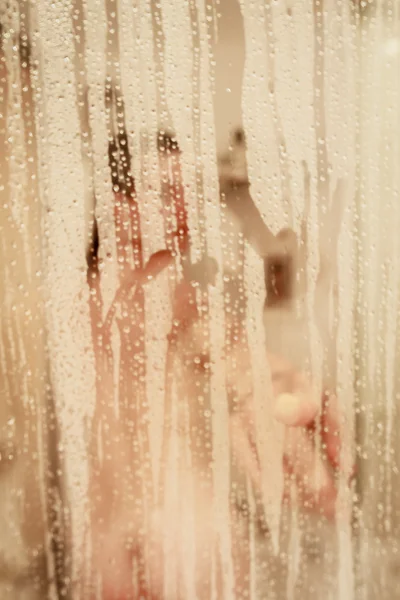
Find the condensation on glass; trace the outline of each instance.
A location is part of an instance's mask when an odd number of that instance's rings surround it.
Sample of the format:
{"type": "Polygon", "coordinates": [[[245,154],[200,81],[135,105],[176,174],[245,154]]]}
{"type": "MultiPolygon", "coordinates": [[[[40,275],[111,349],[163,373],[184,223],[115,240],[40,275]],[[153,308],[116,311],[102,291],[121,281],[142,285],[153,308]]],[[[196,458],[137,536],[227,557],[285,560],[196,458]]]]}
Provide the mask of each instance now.
{"type": "Polygon", "coordinates": [[[1,600],[153,598],[170,600],[297,599],[393,600],[399,587],[399,361],[400,97],[400,5],[398,0],[59,0],[0,0],[0,268],[1,274],[0,407],[0,594],[1,600]]]}

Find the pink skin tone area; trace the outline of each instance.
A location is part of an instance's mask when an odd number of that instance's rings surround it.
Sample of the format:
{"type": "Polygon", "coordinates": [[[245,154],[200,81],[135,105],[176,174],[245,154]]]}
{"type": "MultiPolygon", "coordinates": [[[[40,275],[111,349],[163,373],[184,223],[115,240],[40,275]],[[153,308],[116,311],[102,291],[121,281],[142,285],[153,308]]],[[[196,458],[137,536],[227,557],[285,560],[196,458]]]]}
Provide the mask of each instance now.
{"type": "MultiPolygon", "coordinates": [[[[162,492],[156,501],[145,495],[151,471],[132,461],[132,439],[141,439],[141,420],[140,407],[132,418],[129,406],[124,416],[116,417],[111,406],[103,397],[112,390],[114,383],[110,370],[106,369],[98,383],[97,420],[106,424],[106,436],[109,441],[106,465],[92,470],[91,499],[92,573],[91,590],[98,589],[89,599],[116,600],[208,600],[211,596],[209,583],[213,551],[218,545],[219,534],[216,530],[213,513],[214,491],[204,474],[211,469],[207,463],[181,464],[173,473],[166,457],[162,456],[160,480],[172,480],[173,498],[166,501],[162,492]],[[175,591],[166,592],[165,579],[173,569],[180,586],[175,591]],[[139,422],[129,442],[124,434],[124,420],[135,419],[139,422]],[[184,578],[194,549],[195,559],[192,574],[196,594],[184,578]],[[165,568],[164,563],[171,555],[173,566],[165,568]],[[194,530],[194,538],[187,533],[194,530]]],[[[294,497],[291,491],[295,486],[297,502],[305,510],[312,511],[328,520],[336,520],[337,476],[342,471],[341,414],[337,398],[333,393],[324,392],[322,399],[317,397],[313,384],[305,373],[299,372],[281,356],[268,354],[266,361],[271,377],[271,391],[265,395],[265,402],[271,404],[274,417],[285,429],[283,467],[287,476],[282,501],[289,501],[294,497]]],[[[236,341],[227,350],[226,362],[232,364],[229,386],[237,390],[238,400],[235,410],[231,411],[228,423],[230,451],[238,470],[247,476],[256,494],[261,492],[260,458],[257,453],[254,407],[248,372],[248,350],[244,344],[236,341]]],[[[195,299],[195,290],[191,283],[183,281],[176,288],[172,304],[175,326],[173,333],[173,357],[184,375],[177,401],[197,399],[196,378],[187,366],[193,356],[204,357],[201,332],[202,326],[195,299]]],[[[118,304],[158,275],[163,269],[175,269],[176,255],[169,249],[163,249],[153,255],[147,263],[121,273],[120,287],[105,318],[103,341],[110,341],[108,331],[115,316],[118,304]]],[[[230,507],[224,517],[230,520],[232,550],[235,557],[235,588],[239,598],[248,574],[248,564],[242,553],[240,535],[236,526],[237,509],[227,496],[225,505],[230,507]]],[[[170,239],[176,237],[181,255],[187,251],[189,242],[185,211],[183,207],[177,214],[177,229],[170,239]]],[[[295,237],[286,231],[276,237],[278,252],[295,252],[295,237]]],[[[133,337],[143,328],[138,311],[128,317],[133,337]]],[[[191,444],[190,431],[176,433],[180,451],[191,444]]],[[[98,368],[109,359],[99,343],[95,348],[98,368]]],[[[95,331],[98,321],[97,306],[93,301],[92,312],[95,331]]],[[[97,297],[99,289],[98,279],[95,275],[90,284],[97,297]]],[[[98,461],[96,442],[92,440],[93,465],[98,461]]],[[[202,360],[198,360],[199,370],[203,368],[202,360]]],[[[169,425],[164,423],[164,435],[169,425]]],[[[124,364],[122,352],[119,363],[124,364]]],[[[123,366],[119,376],[124,378],[123,366]]],[[[198,426],[191,422],[192,429],[198,426]]]]}
{"type": "MultiPolygon", "coordinates": [[[[96,576],[100,576],[102,589],[100,597],[104,600],[120,600],[137,599],[170,600],[164,592],[162,559],[168,539],[168,552],[176,555],[178,564],[185,564],[185,558],[194,543],[184,534],[189,512],[195,521],[196,581],[205,581],[210,570],[210,551],[217,539],[212,516],[213,495],[212,486],[203,486],[201,466],[181,470],[177,479],[175,500],[167,505],[161,501],[146,510],[146,519],[135,507],[135,489],[128,500],[123,473],[125,468],[129,470],[129,452],[126,448],[121,423],[104,405],[102,416],[107,424],[107,435],[111,441],[108,465],[98,476],[97,489],[102,499],[94,498],[96,506],[96,519],[92,521],[93,565],[96,576]],[[143,576],[137,576],[138,583],[133,584],[134,563],[143,576]]],[[[272,397],[266,397],[265,401],[273,404],[273,413],[276,420],[285,426],[286,436],[283,466],[297,490],[298,502],[308,510],[312,510],[328,519],[334,519],[337,494],[335,475],[340,469],[340,413],[336,396],[325,393],[321,403],[315,396],[312,384],[306,375],[295,370],[281,357],[269,354],[267,358],[272,384],[272,397]],[[315,430],[320,431],[324,457],[316,448],[315,430]],[[317,468],[318,476],[313,478],[317,468]]],[[[238,409],[231,413],[229,427],[231,452],[239,469],[247,475],[256,491],[260,489],[261,473],[256,449],[252,394],[245,393],[239,402],[238,409]]],[[[175,312],[186,325],[181,334],[181,343],[190,338],[192,353],[200,320],[187,296],[194,291],[188,286],[187,294],[180,290],[175,299],[175,312]]],[[[159,251],[136,275],[140,284],[145,285],[147,280],[172,264],[172,256],[166,251],[159,251]]],[[[229,350],[231,357],[236,354],[236,380],[230,384],[246,388],[245,349],[238,343],[229,350]]],[[[184,397],[190,398],[192,382],[189,376],[185,381],[184,397]]],[[[205,600],[209,599],[209,588],[202,590],[200,585],[196,596],[205,600]]],[[[180,592],[179,598],[190,600],[190,593],[180,592]]],[[[290,490],[286,485],[283,500],[290,498],[290,490]]],[[[164,462],[165,478],[169,477],[167,461],[164,462]]],[[[232,524],[236,517],[232,506],[231,517],[232,524]]],[[[189,443],[183,434],[183,444],[189,443]]]]}
{"type": "MultiPolygon", "coordinates": [[[[165,539],[169,540],[168,545],[184,562],[188,542],[182,534],[186,521],[182,513],[182,503],[190,494],[191,484],[197,488],[196,500],[191,506],[196,522],[196,549],[198,558],[196,564],[196,576],[200,579],[208,572],[209,563],[201,558],[216,541],[216,533],[212,524],[212,491],[208,489],[201,491],[200,478],[202,474],[192,470],[189,477],[182,476],[179,481],[179,496],[173,504],[167,507],[162,505],[153,510],[143,534],[143,523],[135,522],[133,501],[131,515],[127,506],[112,520],[106,520],[104,529],[95,533],[101,534],[95,553],[95,567],[103,582],[103,593],[101,597],[107,600],[127,600],[133,598],[150,598],[154,600],[169,597],[163,594],[161,562],[165,539]],[[146,545],[146,566],[151,575],[145,588],[135,594],[131,588],[133,558],[141,556],[146,545]]],[[[332,473],[339,468],[340,439],[337,401],[335,397],[326,398],[322,407],[317,404],[311,394],[307,394],[306,378],[295,376],[292,392],[280,393],[279,386],[274,388],[274,397],[265,400],[274,403],[275,418],[287,427],[283,465],[287,473],[291,475],[297,490],[298,501],[306,508],[334,520],[337,491],[332,473]],[[323,460],[316,451],[311,433],[317,421],[321,424],[322,438],[325,445],[327,460],[323,460]],[[315,468],[319,470],[317,479],[312,477],[315,468]]],[[[254,424],[252,416],[252,404],[250,399],[240,411],[231,416],[230,427],[231,449],[236,458],[238,467],[247,473],[256,490],[260,487],[260,469],[255,450],[251,441],[254,436],[254,424]]],[[[282,363],[275,357],[271,357],[271,370],[282,363]]],[[[285,488],[284,498],[290,498],[290,490],[285,488]]],[[[197,597],[207,600],[208,596],[205,592],[197,597]]],[[[181,595],[182,599],[191,598],[187,595],[181,595]]],[[[232,522],[234,517],[232,508],[232,522]]]]}

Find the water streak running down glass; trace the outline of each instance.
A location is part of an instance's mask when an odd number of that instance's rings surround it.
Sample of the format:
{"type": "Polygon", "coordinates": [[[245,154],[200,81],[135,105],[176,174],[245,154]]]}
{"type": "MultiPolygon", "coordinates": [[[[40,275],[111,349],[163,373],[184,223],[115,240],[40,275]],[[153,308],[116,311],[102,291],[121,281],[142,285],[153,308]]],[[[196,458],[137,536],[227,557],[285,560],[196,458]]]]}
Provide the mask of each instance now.
{"type": "Polygon", "coordinates": [[[0,409],[0,600],[213,600],[266,599],[393,600],[400,588],[399,361],[400,205],[400,0],[190,0],[180,3],[175,0],[0,0],[0,270],[1,274],[0,409]]]}

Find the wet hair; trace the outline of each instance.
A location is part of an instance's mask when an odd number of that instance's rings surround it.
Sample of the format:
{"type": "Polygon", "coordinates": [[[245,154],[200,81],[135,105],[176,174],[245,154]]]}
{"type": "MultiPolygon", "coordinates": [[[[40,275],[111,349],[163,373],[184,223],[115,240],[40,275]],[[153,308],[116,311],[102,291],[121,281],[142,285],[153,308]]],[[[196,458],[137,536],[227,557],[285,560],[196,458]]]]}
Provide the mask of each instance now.
{"type": "Polygon", "coordinates": [[[98,263],[99,241],[99,236],[97,222],[95,218],[94,220],[90,245],[86,255],[86,258],[88,270],[89,273],[93,273],[97,271],[98,263]]]}
{"type": "Polygon", "coordinates": [[[158,150],[161,152],[171,153],[180,151],[179,145],[176,138],[173,134],[163,131],[158,132],[157,142],[158,150]]]}
{"type": "Polygon", "coordinates": [[[291,257],[282,255],[281,257],[280,255],[267,257],[264,261],[264,270],[266,293],[265,307],[270,307],[286,301],[291,301],[293,292],[292,288],[293,282],[293,266],[291,257]]]}
{"type": "Polygon", "coordinates": [[[125,131],[112,138],[108,146],[108,156],[109,166],[111,173],[111,181],[114,192],[120,192],[130,199],[134,195],[135,189],[134,181],[131,170],[131,156],[129,151],[128,138],[127,134],[125,131]]]}
{"type": "MultiPolygon", "coordinates": [[[[19,51],[21,64],[24,68],[28,67],[30,63],[31,53],[31,49],[29,41],[26,37],[25,37],[21,35],[19,37],[19,51]]],[[[0,30],[0,34],[1,36],[1,32],[0,30]]]]}
{"type": "Polygon", "coordinates": [[[233,133],[233,141],[236,145],[240,145],[244,144],[245,140],[245,134],[243,129],[241,128],[237,128],[233,133]]]}
{"type": "MultiPolygon", "coordinates": [[[[131,158],[128,145],[128,137],[125,131],[112,138],[108,145],[108,161],[111,174],[112,191],[122,193],[125,198],[129,199],[133,197],[135,191],[134,184],[134,180],[131,173],[131,158]]],[[[96,218],[94,221],[90,245],[87,251],[86,258],[89,273],[97,270],[98,263],[99,241],[99,236],[96,218]]]]}

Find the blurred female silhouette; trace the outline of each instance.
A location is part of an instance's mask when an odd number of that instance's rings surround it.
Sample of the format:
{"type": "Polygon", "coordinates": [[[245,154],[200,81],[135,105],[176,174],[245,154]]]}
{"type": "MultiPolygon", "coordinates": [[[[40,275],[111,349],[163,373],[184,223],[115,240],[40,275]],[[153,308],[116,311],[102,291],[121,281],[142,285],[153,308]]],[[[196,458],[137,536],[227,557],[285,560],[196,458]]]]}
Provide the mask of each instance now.
{"type": "MultiPolygon", "coordinates": [[[[164,552],[166,540],[176,559],[176,576],[179,580],[186,568],[185,555],[190,550],[185,532],[186,519],[195,519],[195,583],[198,599],[209,600],[210,561],[218,540],[212,514],[212,488],[201,486],[202,471],[208,467],[200,460],[188,470],[172,472],[167,461],[171,439],[175,436],[181,448],[190,448],[196,427],[196,409],[191,414],[190,403],[198,394],[198,386],[205,384],[210,366],[208,356],[205,352],[206,324],[197,306],[196,295],[199,286],[205,290],[214,283],[217,263],[207,258],[196,265],[191,264],[188,254],[190,240],[183,187],[178,163],[173,171],[177,178],[168,184],[164,201],[166,224],[166,247],[153,254],[147,263],[143,264],[140,227],[134,184],[130,171],[127,138],[122,136],[110,144],[110,163],[116,208],[117,255],[123,264],[119,286],[111,307],[104,318],[98,309],[101,303],[100,287],[96,286],[92,299],[93,336],[95,348],[97,376],[97,402],[92,428],[92,500],[93,572],[95,577],[101,576],[104,600],[144,598],[190,598],[190,592],[182,585],[173,593],[166,592],[164,563],[167,558],[164,552]],[[167,381],[160,480],[160,490],[155,489],[149,464],[148,427],[148,402],[143,385],[143,333],[145,325],[144,294],[145,285],[166,270],[174,275],[173,313],[166,360],[167,381]],[[168,373],[181,373],[176,411],[188,401],[191,426],[185,425],[185,418],[177,432],[173,429],[168,373]],[[119,416],[114,409],[114,374],[111,330],[113,321],[117,322],[121,340],[119,376],[119,416]],[[164,490],[172,485],[176,487],[176,500],[166,502],[164,490]],[[177,261],[181,262],[183,278],[176,278],[177,261]],[[171,212],[175,214],[176,229],[171,229],[171,212]],[[98,455],[105,456],[100,465],[98,455]],[[189,500],[196,489],[195,499],[189,500]]],[[[264,401],[273,404],[276,419],[287,427],[284,466],[290,481],[296,482],[298,496],[303,505],[329,518],[334,518],[336,496],[335,473],[340,466],[339,414],[335,395],[325,393],[322,404],[316,396],[312,382],[283,357],[270,354],[268,358],[274,393],[264,401]],[[326,458],[319,456],[310,434],[316,428],[322,432],[326,458]]],[[[236,367],[229,372],[227,387],[235,391],[238,409],[231,413],[229,426],[231,451],[240,470],[248,476],[256,492],[261,493],[260,462],[255,443],[256,433],[247,344],[241,338],[233,336],[227,348],[227,359],[236,367]]],[[[232,195],[225,200],[228,207],[239,219],[248,240],[266,260],[279,243],[265,226],[250,196],[246,182],[234,182],[232,195]]],[[[249,558],[239,550],[235,554],[235,590],[239,594],[248,578],[249,558]]],[[[179,148],[172,138],[164,136],[160,139],[159,152],[171,152],[174,160],[179,161],[179,148]]],[[[231,503],[230,512],[234,548],[241,548],[240,535],[235,527],[237,508],[231,503]]],[[[274,293],[283,294],[286,283],[275,265],[274,293]]],[[[92,267],[92,281],[99,279],[92,267]]]]}

